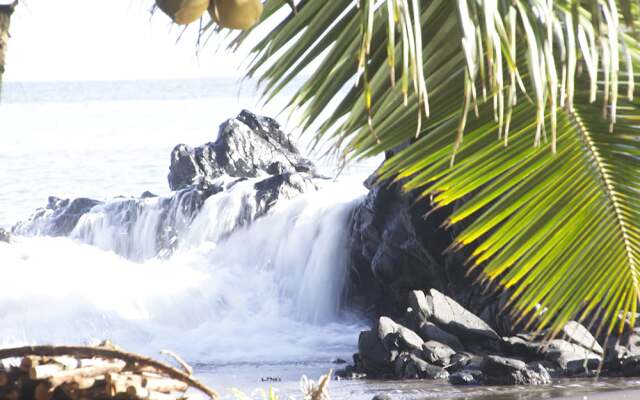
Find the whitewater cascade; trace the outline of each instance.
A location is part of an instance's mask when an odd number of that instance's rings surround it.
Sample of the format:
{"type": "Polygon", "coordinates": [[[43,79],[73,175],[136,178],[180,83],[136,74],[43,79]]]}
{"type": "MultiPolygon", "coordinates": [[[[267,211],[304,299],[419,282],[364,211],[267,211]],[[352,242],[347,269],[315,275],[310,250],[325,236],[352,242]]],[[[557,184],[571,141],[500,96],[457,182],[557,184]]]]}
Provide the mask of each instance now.
{"type": "Polygon", "coordinates": [[[0,346],[28,343],[73,343],[98,341],[108,338],[126,348],[149,353],[168,348],[198,362],[244,362],[329,360],[337,356],[348,357],[354,350],[353,338],[361,327],[340,308],[347,272],[349,224],[352,211],[366,191],[359,178],[334,183],[318,174],[313,163],[302,156],[275,120],[245,111],[221,124],[216,141],[193,148],[181,143],[172,150],[168,180],[172,193],[162,197],[146,192],[139,197],[120,197],[108,200],[49,198],[48,205],[13,227],[11,244],[0,243],[0,259],[4,268],[0,289],[0,346]]]}
{"type": "Polygon", "coordinates": [[[130,245],[132,260],[120,256],[122,243],[116,225],[107,223],[119,219],[119,199],[97,206],[82,218],[70,237],[17,237],[11,245],[0,243],[0,258],[8,267],[0,286],[0,336],[3,346],[22,343],[64,343],[91,342],[107,338],[129,348],[153,351],[169,347],[199,361],[242,361],[278,359],[330,358],[350,351],[357,327],[339,313],[340,298],[345,278],[348,218],[364,189],[354,182],[329,183],[326,188],[280,203],[267,215],[246,226],[237,226],[246,216],[247,183],[209,198],[189,228],[182,231],[179,248],[168,258],[152,257],[140,262],[138,255],[151,255],[156,233],[157,199],[146,199],[131,230],[135,235],[130,245]]]}

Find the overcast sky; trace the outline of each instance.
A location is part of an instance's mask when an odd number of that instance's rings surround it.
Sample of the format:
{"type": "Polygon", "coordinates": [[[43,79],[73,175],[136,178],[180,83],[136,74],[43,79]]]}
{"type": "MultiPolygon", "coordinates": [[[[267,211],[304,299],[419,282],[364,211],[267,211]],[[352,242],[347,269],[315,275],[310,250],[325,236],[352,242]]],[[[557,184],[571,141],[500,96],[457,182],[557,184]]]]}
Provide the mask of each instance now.
{"type": "MultiPolygon", "coordinates": [[[[195,47],[197,26],[191,27],[176,44],[182,28],[171,24],[170,19],[159,12],[151,17],[150,10],[154,2],[150,0],[21,0],[11,22],[11,37],[8,48],[5,81],[98,80],[186,78],[231,76],[239,76],[241,71],[238,67],[245,58],[243,54],[230,54],[223,50],[217,51],[217,42],[213,40],[196,56],[195,47]]],[[[1,4],[9,0],[0,0],[1,4]]]]}

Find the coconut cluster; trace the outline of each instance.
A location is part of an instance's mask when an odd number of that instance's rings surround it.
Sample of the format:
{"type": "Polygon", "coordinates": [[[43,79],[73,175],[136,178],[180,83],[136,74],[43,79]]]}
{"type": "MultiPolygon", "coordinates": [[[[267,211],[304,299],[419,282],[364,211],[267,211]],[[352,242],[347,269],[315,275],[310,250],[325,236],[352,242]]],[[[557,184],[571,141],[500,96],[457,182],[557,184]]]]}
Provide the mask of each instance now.
{"type": "Polygon", "coordinates": [[[195,21],[201,17],[207,11],[212,19],[220,26],[225,28],[246,30],[252,27],[258,22],[262,14],[263,6],[261,0],[156,0],[157,7],[170,17],[177,24],[185,25],[195,21]]]}

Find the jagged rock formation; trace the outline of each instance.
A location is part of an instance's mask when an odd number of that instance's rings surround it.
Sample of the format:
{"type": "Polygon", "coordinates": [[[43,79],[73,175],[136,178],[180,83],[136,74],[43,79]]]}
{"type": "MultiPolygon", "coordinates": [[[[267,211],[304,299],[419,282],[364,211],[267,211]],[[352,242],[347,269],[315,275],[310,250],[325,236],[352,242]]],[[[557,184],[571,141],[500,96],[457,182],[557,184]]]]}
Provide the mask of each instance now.
{"type": "Polygon", "coordinates": [[[640,342],[640,329],[631,330],[623,341],[613,339],[623,350],[623,354],[613,355],[603,358],[602,347],[586,328],[576,321],[570,321],[564,326],[562,338],[544,341],[545,333],[532,334],[520,333],[515,336],[501,337],[489,326],[449,297],[431,288],[429,294],[419,291],[411,292],[409,302],[427,307],[408,308],[407,312],[396,320],[381,315],[370,330],[361,332],[358,343],[358,353],[354,355],[354,364],[338,374],[343,377],[366,377],[376,379],[440,379],[458,385],[485,384],[493,385],[546,384],[551,383],[551,378],[595,376],[602,363],[603,374],[617,376],[640,376],[640,353],[637,346],[640,342]],[[426,324],[430,324],[431,329],[422,329],[426,324]]]}
{"type": "Polygon", "coordinates": [[[453,209],[432,210],[426,198],[418,200],[415,194],[402,192],[400,183],[376,182],[372,175],[364,184],[371,191],[353,214],[351,222],[351,265],[346,291],[350,304],[372,319],[372,328],[360,334],[353,365],[340,372],[343,377],[358,377],[404,379],[442,379],[454,384],[546,384],[554,377],[593,376],[603,363],[603,373],[610,375],[640,376],[640,328],[629,327],[622,337],[612,337],[606,344],[603,336],[596,338],[587,328],[574,320],[566,324],[560,336],[549,342],[545,332],[526,333],[523,323],[516,324],[511,314],[503,311],[509,296],[508,292],[497,290],[486,291],[467,272],[465,250],[455,252],[449,251],[458,228],[448,231],[441,227],[453,209]]]}
{"type": "Polygon", "coordinates": [[[184,144],[177,145],[172,152],[170,170],[168,177],[169,185],[172,190],[178,190],[196,184],[210,184],[222,176],[238,178],[247,178],[265,175],[280,176],[284,174],[303,173],[314,175],[315,168],[309,160],[303,158],[285,133],[281,131],[279,124],[271,118],[261,117],[244,110],[234,119],[229,120],[221,126],[217,141],[205,144],[194,149],[184,144]]]}
{"type": "Polygon", "coordinates": [[[247,224],[266,213],[281,199],[290,199],[302,193],[317,189],[315,168],[312,162],[302,156],[274,119],[254,115],[245,109],[237,117],[226,121],[220,127],[217,141],[193,149],[183,144],[177,145],[172,152],[168,179],[170,188],[174,191],[170,196],[159,197],[147,191],[137,198],[116,198],[106,202],[86,198],[70,199],[49,198],[48,206],[37,210],[28,220],[15,224],[11,232],[22,235],[70,236],[99,246],[108,240],[108,247],[120,254],[136,260],[170,254],[178,245],[180,233],[187,228],[211,196],[237,193],[239,206],[234,224],[230,229],[247,224]],[[152,236],[154,244],[141,243],[141,236],[152,236]],[[109,238],[104,238],[104,231],[110,233],[109,238]]]}
{"type": "Polygon", "coordinates": [[[461,252],[448,251],[457,232],[455,227],[449,231],[441,227],[452,209],[432,210],[426,198],[418,200],[415,194],[403,192],[399,183],[389,184],[385,182],[375,184],[373,176],[364,183],[371,190],[362,203],[354,212],[351,224],[351,264],[349,284],[347,291],[352,305],[374,317],[381,315],[399,316],[406,311],[408,295],[412,290],[433,288],[449,296],[493,327],[499,335],[509,335],[517,332],[519,328],[508,315],[500,312],[508,296],[495,292],[483,293],[483,288],[474,284],[474,276],[467,276],[468,269],[465,265],[466,256],[461,252]]]}
{"type": "Polygon", "coordinates": [[[49,196],[47,207],[38,209],[28,220],[19,222],[12,228],[12,232],[18,234],[23,234],[53,236],[68,236],[74,228],[82,216],[87,213],[95,206],[104,203],[100,201],[87,198],[67,199],[61,199],[54,196],[49,196]]]}

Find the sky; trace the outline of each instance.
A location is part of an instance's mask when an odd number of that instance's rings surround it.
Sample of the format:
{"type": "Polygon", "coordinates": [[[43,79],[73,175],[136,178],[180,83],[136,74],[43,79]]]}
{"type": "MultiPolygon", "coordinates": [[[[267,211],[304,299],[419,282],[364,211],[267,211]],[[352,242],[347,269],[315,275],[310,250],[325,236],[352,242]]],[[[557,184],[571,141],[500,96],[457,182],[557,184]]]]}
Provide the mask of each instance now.
{"type": "MultiPolygon", "coordinates": [[[[150,13],[154,0],[21,0],[11,21],[6,70],[4,81],[50,81],[197,78],[204,77],[237,77],[241,75],[245,53],[230,53],[220,48],[218,40],[214,37],[198,54],[196,50],[197,22],[191,25],[178,42],[182,27],[172,24],[171,20],[158,10],[152,17],[150,13]]],[[[0,0],[1,4],[10,0],[0,0]]]]}

